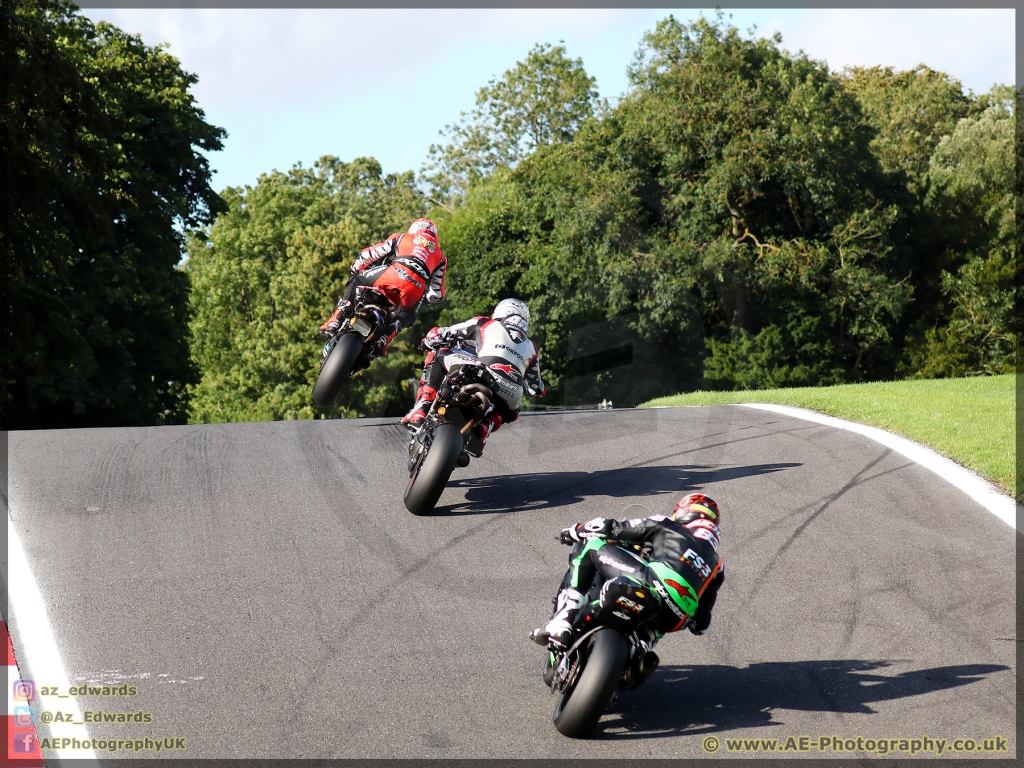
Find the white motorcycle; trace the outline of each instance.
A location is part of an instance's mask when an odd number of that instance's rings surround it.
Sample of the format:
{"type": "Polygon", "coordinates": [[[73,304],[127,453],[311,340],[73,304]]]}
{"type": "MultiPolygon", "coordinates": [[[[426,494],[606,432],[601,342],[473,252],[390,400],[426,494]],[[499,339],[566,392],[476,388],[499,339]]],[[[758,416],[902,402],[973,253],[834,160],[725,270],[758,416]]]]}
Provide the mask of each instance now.
{"type": "Polygon", "coordinates": [[[446,376],[423,423],[412,436],[409,447],[409,483],[404,496],[406,508],[415,515],[427,515],[435,506],[456,466],[466,467],[472,457],[480,457],[484,444],[472,431],[490,411],[498,398],[507,409],[518,409],[526,387],[524,375],[524,355],[500,325],[494,324],[485,333],[479,350],[456,348],[441,351],[440,357],[446,371],[446,376]]]}

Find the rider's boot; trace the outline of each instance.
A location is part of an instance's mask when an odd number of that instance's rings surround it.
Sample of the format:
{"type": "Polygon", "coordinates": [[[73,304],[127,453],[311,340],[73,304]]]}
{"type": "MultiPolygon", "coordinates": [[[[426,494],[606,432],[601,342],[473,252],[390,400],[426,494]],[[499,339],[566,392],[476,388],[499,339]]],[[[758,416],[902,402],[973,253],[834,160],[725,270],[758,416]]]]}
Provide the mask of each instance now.
{"type": "Polygon", "coordinates": [[[377,339],[375,343],[376,347],[375,353],[380,356],[386,355],[387,349],[391,342],[400,330],[396,325],[389,325],[383,331],[383,335],[377,339]]]}
{"type": "Polygon", "coordinates": [[[334,312],[328,320],[322,325],[318,329],[322,336],[333,337],[338,331],[343,320],[352,317],[352,302],[341,297],[334,312]]]}
{"type": "Polygon", "coordinates": [[[490,434],[498,430],[503,423],[503,420],[500,414],[493,412],[481,421],[474,429],[474,434],[481,440],[481,450],[490,434]]]}
{"type": "Polygon", "coordinates": [[[436,390],[425,384],[421,384],[416,395],[416,400],[411,410],[402,418],[401,423],[411,429],[416,429],[422,424],[431,408],[433,402],[436,397],[436,390]]]}
{"type": "Polygon", "coordinates": [[[538,644],[558,650],[564,649],[571,639],[573,622],[584,602],[583,594],[574,589],[568,587],[561,590],[556,599],[556,609],[550,621],[542,628],[535,629],[529,637],[538,644]]]}

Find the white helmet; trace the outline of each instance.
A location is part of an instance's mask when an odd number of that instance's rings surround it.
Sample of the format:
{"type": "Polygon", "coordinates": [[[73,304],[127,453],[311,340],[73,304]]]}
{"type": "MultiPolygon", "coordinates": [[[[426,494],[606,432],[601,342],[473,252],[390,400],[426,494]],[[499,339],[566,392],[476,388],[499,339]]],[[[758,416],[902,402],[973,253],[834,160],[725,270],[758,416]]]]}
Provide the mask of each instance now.
{"type": "Polygon", "coordinates": [[[517,299],[508,298],[501,301],[496,307],[491,318],[501,323],[515,343],[520,343],[528,339],[529,325],[529,309],[525,303],[517,299]]]}

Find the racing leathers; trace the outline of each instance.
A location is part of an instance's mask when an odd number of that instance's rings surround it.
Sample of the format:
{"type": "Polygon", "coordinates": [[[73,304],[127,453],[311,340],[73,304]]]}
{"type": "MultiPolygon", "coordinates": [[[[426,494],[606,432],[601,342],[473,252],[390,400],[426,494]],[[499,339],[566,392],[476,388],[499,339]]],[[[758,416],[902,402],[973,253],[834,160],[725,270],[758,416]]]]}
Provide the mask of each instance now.
{"type": "Polygon", "coordinates": [[[437,303],[444,298],[447,260],[440,247],[436,236],[429,229],[413,233],[396,233],[381,242],[363,249],[350,269],[352,277],[333,315],[319,330],[327,336],[336,333],[343,318],[350,317],[358,286],[370,286],[383,293],[398,311],[396,319],[382,342],[382,352],[400,330],[413,324],[422,301],[437,303]]]}
{"type": "Polygon", "coordinates": [[[718,553],[720,531],[715,523],[705,519],[697,519],[685,525],[663,515],[621,521],[600,518],[563,530],[563,540],[570,539],[577,541],[570,555],[570,564],[556,599],[556,609],[547,626],[533,632],[532,639],[556,648],[565,646],[573,636],[573,623],[586,601],[595,599],[604,581],[619,576],[627,576],[644,581],[660,595],[662,607],[652,623],[648,649],[664,634],[686,628],[699,636],[707,632],[718,591],[724,580],[724,565],[718,553]],[[616,544],[611,541],[644,544],[642,555],[616,544]]]}
{"type": "MultiPolygon", "coordinates": [[[[478,316],[452,326],[432,328],[423,339],[423,346],[428,350],[413,408],[402,421],[413,428],[423,421],[446,374],[443,362],[444,353],[455,348],[462,348],[480,355],[484,362],[489,361],[488,351],[501,351],[502,357],[495,364],[512,365],[523,378],[524,392],[531,397],[541,397],[547,392],[541,376],[538,352],[533,342],[527,339],[519,343],[514,342],[500,321],[484,316],[478,316]]],[[[483,441],[504,423],[517,420],[520,408],[509,408],[501,397],[495,397],[492,403],[494,407],[475,429],[476,435],[483,441]]]]}

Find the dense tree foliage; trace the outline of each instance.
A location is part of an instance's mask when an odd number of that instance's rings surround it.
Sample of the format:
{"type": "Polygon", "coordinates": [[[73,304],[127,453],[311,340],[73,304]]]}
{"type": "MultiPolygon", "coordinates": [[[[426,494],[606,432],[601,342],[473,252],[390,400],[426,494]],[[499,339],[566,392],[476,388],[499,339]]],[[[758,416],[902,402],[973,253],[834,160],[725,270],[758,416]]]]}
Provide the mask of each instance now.
{"type": "Polygon", "coordinates": [[[625,405],[661,392],[704,386],[773,386],[847,381],[880,374],[891,361],[890,330],[911,297],[903,275],[895,274],[890,230],[900,214],[888,195],[893,185],[869,148],[872,136],[855,99],[823,66],[804,57],[787,57],[772,39],[743,40],[736,30],[702,20],[688,28],[669,18],[648,35],[630,74],[634,89],[616,108],[584,125],[571,144],[537,152],[512,171],[479,184],[444,226],[452,252],[452,279],[465,306],[449,309],[453,317],[511,293],[536,304],[543,335],[543,352],[557,396],[591,401],[600,394],[625,405]],[[597,374],[603,356],[627,366],[597,374]],[[616,347],[603,340],[615,328],[616,347]]]}
{"type": "Polygon", "coordinates": [[[670,16],[645,35],[629,72],[630,89],[614,106],[598,101],[594,80],[563,46],[537,45],[517,65],[479,90],[475,109],[447,127],[420,174],[383,175],[376,160],[325,157],[312,167],[262,175],[256,185],[211,195],[207,165],[194,148],[217,149],[223,133],[206,124],[187,91],[195,81],[171,57],[107,25],[92,25],[58,1],[6,9],[4,129],[4,193],[21,201],[7,207],[4,237],[9,325],[3,406],[7,425],[155,423],[184,417],[197,422],[397,414],[408,408],[421,356],[414,345],[431,324],[462,321],[513,295],[529,302],[552,405],[611,401],[617,406],[694,388],[751,388],[838,383],[897,377],[979,375],[1012,370],[1016,359],[1015,90],[1005,85],[979,96],[924,64],[906,72],[876,66],[832,72],[822,63],[782,49],[780,37],[747,39],[719,17],[684,25],[670,16]],[[449,258],[449,297],[396,339],[386,357],[352,379],[334,408],[320,410],[310,399],[321,342],[315,329],[332,310],[357,251],[427,213],[438,222],[440,244],[449,258]],[[187,264],[177,270],[182,232],[187,232],[187,264]]]}
{"type": "Polygon", "coordinates": [[[323,412],[310,399],[322,342],[315,330],[330,314],[349,276],[348,270],[359,249],[406,227],[425,207],[411,172],[383,177],[378,162],[362,158],[349,164],[326,156],[312,167],[262,175],[255,187],[230,188],[222,194],[229,207],[206,232],[195,235],[189,243],[187,271],[192,281],[192,351],[203,378],[191,389],[190,416],[195,422],[313,418],[322,415],[378,415],[407,407],[412,366],[420,360],[415,343],[429,327],[417,327],[398,336],[385,357],[347,384],[336,406],[323,412]]]}
{"type": "Polygon", "coordinates": [[[207,161],[196,149],[219,150],[224,132],[207,124],[188,91],[197,78],[184,72],[175,58],[110,25],[93,24],[61,0],[20,1],[3,4],[2,151],[4,297],[6,322],[0,416],[4,428],[164,423],[184,420],[183,389],[194,376],[187,341],[187,277],[179,271],[182,229],[200,224],[223,205],[210,187],[207,161]]]}
{"type": "Polygon", "coordinates": [[[476,181],[460,208],[443,222],[452,260],[453,301],[445,316],[454,320],[509,294],[523,297],[537,310],[543,352],[557,401],[632,403],[658,392],[706,387],[749,388],[837,383],[904,376],[996,372],[1012,365],[1013,200],[1011,190],[1013,115],[1006,87],[979,98],[964,93],[957,81],[923,66],[907,73],[875,68],[832,73],[820,63],[780,49],[781,38],[748,40],[719,20],[684,25],[669,17],[646,36],[630,73],[632,90],[619,105],[584,122],[568,144],[540,148],[513,168],[476,181]]]}
{"type": "Polygon", "coordinates": [[[943,321],[926,330],[924,346],[910,346],[911,368],[924,377],[1003,373],[1013,371],[1015,342],[1019,330],[1014,311],[1014,291],[1016,230],[1014,189],[1015,163],[1015,129],[1012,114],[1004,104],[990,107],[976,117],[961,118],[954,130],[939,141],[928,168],[927,206],[936,220],[941,221],[946,248],[942,255],[941,290],[945,300],[939,304],[943,321]]]}

